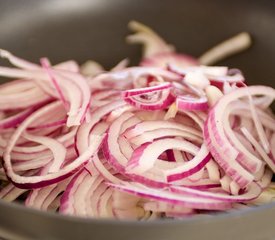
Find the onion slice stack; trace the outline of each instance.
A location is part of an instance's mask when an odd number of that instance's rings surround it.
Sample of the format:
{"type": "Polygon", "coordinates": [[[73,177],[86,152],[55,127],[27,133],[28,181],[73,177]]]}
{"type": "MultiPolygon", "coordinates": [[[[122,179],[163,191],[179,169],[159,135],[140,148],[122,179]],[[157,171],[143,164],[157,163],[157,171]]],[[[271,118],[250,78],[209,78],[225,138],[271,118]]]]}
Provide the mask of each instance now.
{"type": "Polygon", "coordinates": [[[209,63],[247,47],[249,43],[249,36],[243,33],[204,55],[198,60],[185,54],[176,53],[175,48],[168,44],[151,29],[137,22],[132,22],[128,25],[135,33],[126,39],[132,43],[142,43],[144,47],[143,57],[139,66],[127,67],[129,61],[123,60],[108,72],[93,60],[80,67],[75,61],[69,61],[53,66],[47,58],[41,58],[41,66],[15,56],[4,50],[0,50],[1,57],[7,58],[14,67],[0,67],[0,77],[15,79],[0,86],[0,151],[4,161],[0,166],[0,198],[9,202],[19,200],[24,201],[26,206],[42,210],[83,217],[149,220],[160,218],[175,218],[228,211],[242,207],[248,207],[271,201],[273,185],[272,178],[275,171],[275,117],[270,107],[275,97],[275,89],[265,86],[247,86],[245,77],[240,70],[221,66],[212,66],[200,65],[209,63]],[[236,48],[229,52],[227,47],[231,40],[236,48]]]}

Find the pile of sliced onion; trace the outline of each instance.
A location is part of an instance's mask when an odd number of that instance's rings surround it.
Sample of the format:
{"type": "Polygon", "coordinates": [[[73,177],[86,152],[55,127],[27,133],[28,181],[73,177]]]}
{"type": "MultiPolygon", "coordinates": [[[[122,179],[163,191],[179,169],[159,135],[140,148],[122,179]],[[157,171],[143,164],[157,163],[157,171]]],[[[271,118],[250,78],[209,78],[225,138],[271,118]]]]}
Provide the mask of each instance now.
{"type": "Polygon", "coordinates": [[[129,27],[137,33],[127,38],[130,43],[144,43],[144,51],[140,66],[127,67],[127,59],[121,62],[110,71],[106,71],[98,63],[90,61],[81,67],[74,61],[69,61],[53,66],[47,58],[42,58],[39,65],[19,58],[4,50],[0,50],[0,56],[8,59],[14,67],[0,67],[0,76],[14,80],[0,85],[0,151],[4,161],[0,167],[0,198],[9,202],[19,200],[24,201],[26,206],[43,210],[84,217],[150,220],[161,218],[181,218],[194,215],[214,213],[249,207],[268,202],[274,199],[274,184],[272,178],[275,168],[275,119],[270,107],[275,97],[275,89],[265,86],[246,86],[244,77],[240,70],[221,67],[201,65],[214,62],[222,57],[247,48],[250,42],[249,35],[241,34],[209,51],[198,60],[185,54],[176,53],[174,47],[168,44],[149,28],[137,22],[131,22],[129,27]],[[229,48],[231,42],[233,47],[229,48]]]}

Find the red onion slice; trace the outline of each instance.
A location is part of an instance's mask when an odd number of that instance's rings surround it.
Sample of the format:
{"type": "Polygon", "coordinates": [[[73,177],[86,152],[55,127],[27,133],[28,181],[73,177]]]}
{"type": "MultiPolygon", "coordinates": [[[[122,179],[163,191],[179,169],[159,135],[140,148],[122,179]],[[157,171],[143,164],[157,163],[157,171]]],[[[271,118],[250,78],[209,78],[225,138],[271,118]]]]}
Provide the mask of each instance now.
{"type": "Polygon", "coordinates": [[[49,107],[50,106],[46,106],[33,114],[29,117],[16,129],[7,146],[4,155],[4,167],[7,175],[16,186],[24,188],[37,188],[49,185],[55,183],[64,179],[70,176],[77,171],[86,164],[90,157],[97,152],[99,148],[102,141],[102,137],[98,137],[94,139],[94,144],[88,147],[86,151],[82,154],[73,162],[61,169],[57,172],[51,173],[44,176],[37,176],[27,177],[21,176],[14,172],[11,160],[11,153],[18,139],[25,129],[41,114],[48,111],[49,107]]]}
{"type": "Polygon", "coordinates": [[[127,42],[132,43],[130,44],[140,43],[144,45],[143,56],[147,57],[151,56],[160,52],[162,53],[169,52],[167,53],[172,52],[174,51],[174,47],[170,45],[169,45],[156,33],[153,30],[146,26],[136,21],[131,21],[128,26],[130,30],[134,31],[136,33],[127,37],[127,42]]]}
{"type": "Polygon", "coordinates": [[[118,101],[112,102],[105,105],[99,108],[92,112],[92,119],[90,119],[89,123],[83,124],[79,127],[76,137],[76,147],[78,151],[78,152],[85,151],[85,149],[89,146],[88,142],[88,138],[91,130],[95,125],[97,123],[106,115],[113,111],[114,110],[125,105],[125,103],[123,101],[119,100],[118,101]]]}
{"type": "Polygon", "coordinates": [[[212,199],[203,198],[188,196],[171,192],[163,189],[161,190],[147,187],[140,184],[130,183],[129,182],[120,185],[108,184],[118,190],[126,192],[142,197],[152,199],[159,201],[166,202],[171,204],[178,205],[188,208],[205,209],[220,210],[224,210],[230,208],[230,204],[223,201],[216,200],[212,199]]]}
{"type": "Polygon", "coordinates": [[[175,149],[184,151],[189,152],[195,155],[198,150],[198,147],[186,141],[177,139],[173,139],[167,138],[169,139],[164,139],[156,140],[151,143],[146,143],[135,149],[132,156],[127,165],[126,171],[129,173],[139,173],[139,174],[147,171],[153,167],[156,160],[161,154],[162,153],[169,149],[175,149]]]}
{"type": "Polygon", "coordinates": [[[174,186],[170,187],[171,191],[177,193],[189,195],[194,196],[203,197],[218,200],[229,202],[243,202],[250,201],[258,197],[262,191],[262,188],[256,183],[251,183],[247,188],[246,192],[243,194],[235,196],[228,195],[224,194],[207,192],[189,188],[184,187],[180,186],[174,186]]]}
{"type": "Polygon", "coordinates": [[[136,89],[126,90],[122,92],[122,96],[123,98],[127,98],[133,96],[140,95],[148,93],[152,93],[156,91],[159,91],[171,88],[172,86],[172,84],[170,83],[165,83],[154,86],[144,88],[136,89]]]}
{"type": "Polygon", "coordinates": [[[152,95],[151,93],[146,95],[140,95],[128,97],[124,98],[124,101],[133,106],[139,109],[148,110],[161,110],[167,108],[171,104],[174,102],[175,98],[171,91],[167,89],[160,92],[156,92],[157,95],[152,95]]]}
{"type": "Polygon", "coordinates": [[[200,137],[201,137],[201,133],[197,130],[188,126],[184,126],[183,124],[175,123],[177,122],[167,121],[145,121],[141,123],[126,131],[123,135],[127,138],[132,138],[142,134],[145,132],[152,131],[163,128],[165,129],[169,129],[169,128],[173,129],[177,129],[194,135],[200,137]]]}
{"type": "Polygon", "coordinates": [[[178,96],[176,100],[176,105],[179,110],[188,111],[204,111],[208,109],[209,108],[207,99],[203,97],[199,99],[197,99],[185,96],[178,96]]]}
{"type": "Polygon", "coordinates": [[[42,58],[40,61],[42,66],[48,74],[51,80],[59,95],[61,100],[63,103],[65,107],[67,107],[67,103],[64,95],[51,69],[51,65],[48,59],[46,58],[42,58]]]}
{"type": "Polygon", "coordinates": [[[210,161],[212,157],[204,144],[203,144],[200,149],[197,153],[194,158],[181,166],[177,167],[173,169],[166,170],[164,173],[166,177],[168,182],[170,182],[182,179],[182,178],[187,177],[197,172],[203,168],[210,161]]]}
{"type": "Polygon", "coordinates": [[[49,170],[49,172],[58,172],[60,169],[65,159],[67,150],[62,144],[57,141],[53,139],[48,137],[36,136],[25,133],[22,136],[28,140],[38,143],[47,147],[52,152],[53,158],[51,166],[49,170]]]}
{"type": "Polygon", "coordinates": [[[172,64],[177,66],[181,68],[187,68],[191,66],[195,66],[198,65],[198,61],[194,58],[191,56],[185,54],[171,53],[159,52],[161,53],[157,53],[149,57],[143,58],[140,64],[140,66],[153,67],[165,68],[169,65],[172,64]]]}

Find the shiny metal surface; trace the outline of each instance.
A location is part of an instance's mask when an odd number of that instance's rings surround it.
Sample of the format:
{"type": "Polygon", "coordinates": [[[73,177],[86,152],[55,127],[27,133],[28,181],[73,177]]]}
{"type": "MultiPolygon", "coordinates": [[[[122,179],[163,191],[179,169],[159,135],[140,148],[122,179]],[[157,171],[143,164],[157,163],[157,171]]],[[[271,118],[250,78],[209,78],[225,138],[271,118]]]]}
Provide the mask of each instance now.
{"type": "MultiPolygon", "coordinates": [[[[64,60],[73,59],[83,62],[88,59],[95,59],[109,68],[126,56],[130,57],[132,64],[137,63],[140,50],[139,46],[127,46],[124,41],[127,31],[126,25],[129,20],[135,19],[151,26],[180,51],[198,56],[205,50],[222,40],[242,31],[248,31],[253,35],[254,44],[251,49],[239,55],[228,59],[220,64],[242,69],[250,82],[275,86],[275,27],[275,1],[269,0],[258,1],[254,0],[231,1],[221,0],[150,0],[80,0],[76,1],[64,0],[28,0],[22,1],[0,0],[0,48],[8,49],[18,55],[37,62],[40,57],[47,56],[51,59],[53,63],[64,60]]],[[[12,239],[43,239],[47,240],[56,239],[92,239],[135,240],[140,239],[147,240],[222,239],[263,240],[274,239],[275,233],[274,223],[275,217],[275,205],[267,205],[254,210],[201,218],[199,217],[176,221],[160,221],[148,223],[138,222],[122,222],[106,220],[95,220],[74,218],[27,209],[17,204],[7,204],[0,201],[0,236],[12,239]]]]}

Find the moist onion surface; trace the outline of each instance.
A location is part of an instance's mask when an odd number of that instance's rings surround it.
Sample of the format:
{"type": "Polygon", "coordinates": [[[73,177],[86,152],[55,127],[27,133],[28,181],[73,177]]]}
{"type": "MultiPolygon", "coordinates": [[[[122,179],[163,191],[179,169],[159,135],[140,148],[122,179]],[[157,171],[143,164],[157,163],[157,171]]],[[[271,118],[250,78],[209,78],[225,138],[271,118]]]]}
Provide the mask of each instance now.
{"type": "Polygon", "coordinates": [[[182,218],[196,215],[213,214],[254,207],[273,201],[275,197],[275,184],[271,181],[275,170],[275,117],[270,107],[275,97],[275,89],[265,86],[249,86],[243,73],[238,69],[230,69],[225,66],[212,66],[219,60],[244,50],[251,45],[249,33],[241,33],[209,50],[198,58],[176,52],[175,47],[167,43],[150,28],[133,20],[128,26],[134,33],[126,38],[129,43],[139,43],[143,45],[143,56],[138,66],[128,66],[128,60],[123,60],[108,72],[97,62],[89,61],[81,66],[74,61],[67,61],[53,66],[48,58],[43,58],[36,64],[20,58],[5,50],[0,50],[0,56],[11,63],[11,67],[0,66],[0,76],[10,80],[0,86],[0,150],[3,160],[0,166],[0,198],[6,202],[18,201],[23,202],[25,206],[42,210],[82,217],[150,220],[161,218],[182,218]]]}

